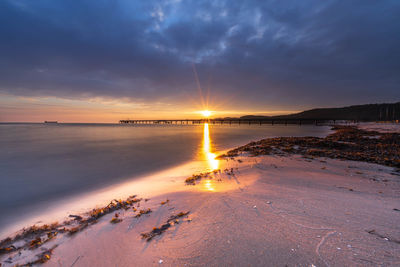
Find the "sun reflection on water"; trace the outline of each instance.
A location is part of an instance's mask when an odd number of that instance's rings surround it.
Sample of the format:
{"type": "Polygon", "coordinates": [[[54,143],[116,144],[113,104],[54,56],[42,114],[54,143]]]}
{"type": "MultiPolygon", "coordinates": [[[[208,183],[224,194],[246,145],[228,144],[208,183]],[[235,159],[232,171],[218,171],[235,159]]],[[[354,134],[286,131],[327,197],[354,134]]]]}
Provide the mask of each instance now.
{"type": "MultiPolygon", "coordinates": [[[[212,145],[210,137],[209,126],[208,122],[204,124],[203,139],[203,151],[205,159],[208,165],[209,170],[211,171],[219,169],[219,160],[216,159],[216,154],[212,152],[212,145]]],[[[215,191],[215,189],[213,181],[209,179],[208,179],[204,181],[204,184],[205,190],[210,191],[215,191]]]]}
{"type": "Polygon", "coordinates": [[[216,154],[211,152],[212,149],[208,123],[205,123],[204,126],[203,145],[203,150],[205,157],[206,160],[208,164],[208,166],[211,171],[215,170],[219,168],[219,160],[216,159],[216,154]]]}

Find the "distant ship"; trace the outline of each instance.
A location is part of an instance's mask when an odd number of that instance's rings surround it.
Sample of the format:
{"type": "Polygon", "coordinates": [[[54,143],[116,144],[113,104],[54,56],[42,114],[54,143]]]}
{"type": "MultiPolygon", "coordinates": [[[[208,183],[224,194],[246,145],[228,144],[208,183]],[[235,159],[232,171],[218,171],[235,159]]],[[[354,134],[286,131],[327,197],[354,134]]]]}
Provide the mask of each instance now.
{"type": "Polygon", "coordinates": [[[44,123],[54,124],[58,123],[58,121],[44,121],[44,123]]]}

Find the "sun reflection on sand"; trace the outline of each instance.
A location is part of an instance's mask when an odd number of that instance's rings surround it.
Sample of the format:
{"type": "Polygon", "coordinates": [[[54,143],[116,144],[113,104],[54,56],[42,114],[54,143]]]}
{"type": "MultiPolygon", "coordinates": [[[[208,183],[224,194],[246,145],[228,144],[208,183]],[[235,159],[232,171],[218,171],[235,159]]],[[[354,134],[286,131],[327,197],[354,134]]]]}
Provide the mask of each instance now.
{"type": "Polygon", "coordinates": [[[206,179],[208,180],[205,180],[204,185],[206,189],[206,190],[211,191],[215,191],[215,189],[211,180],[210,179],[206,179]]]}

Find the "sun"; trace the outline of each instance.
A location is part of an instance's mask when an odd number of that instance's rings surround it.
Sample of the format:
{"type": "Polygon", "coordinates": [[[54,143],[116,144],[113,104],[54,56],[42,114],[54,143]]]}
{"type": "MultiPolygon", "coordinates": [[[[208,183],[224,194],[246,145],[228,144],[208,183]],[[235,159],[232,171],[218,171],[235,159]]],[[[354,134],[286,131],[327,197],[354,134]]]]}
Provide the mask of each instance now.
{"type": "Polygon", "coordinates": [[[211,116],[212,112],[208,110],[204,110],[200,112],[204,117],[208,117],[211,116]]]}

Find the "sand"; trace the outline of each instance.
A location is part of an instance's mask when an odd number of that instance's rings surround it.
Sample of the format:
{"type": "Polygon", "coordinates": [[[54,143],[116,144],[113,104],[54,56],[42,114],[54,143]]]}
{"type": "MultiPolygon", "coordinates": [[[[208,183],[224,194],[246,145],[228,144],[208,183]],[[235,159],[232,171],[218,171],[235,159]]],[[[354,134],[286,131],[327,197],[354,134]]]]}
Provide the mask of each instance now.
{"type": "Polygon", "coordinates": [[[372,131],[376,131],[384,133],[400,133],[400,123],[396,122],[398,123],[392,122],[394,123],[379,123],[370,122],[366,123],[361,123],[357,124],[357,127],[360,129],[368,130],[372,131]]]}
{"type": "Polygon", "coordinates": [[[239,158],[242,162],[231,160],[222,163],[228,168],[234,168],[234,177],[223,173],[210,180],[204,180],[196,186],[189,186],[187,191],[159,196],[141,204],[141,208],[152,208],[153,212],[135,219],[132,211],[121,212],[122,223],[114,224],[109,223],[112,214],[105,217],[99,222],[73,237],[61,240],[52,257],[44,266],[234,266],[398,266],[400,262],[400,212],[394,209],[400,209],[400,177],[391,168],[373,164],[326,159],[309,160],[298,156],[283,157],[264,156],[239,158]],[[140,234],[162,225],[170,216],[181,211],[190,211],[189,216],[182,219],[161,235],[148,242],[142,239],[140,234]],[[167,198],[169,203],[161,205],[167,198]]]}

